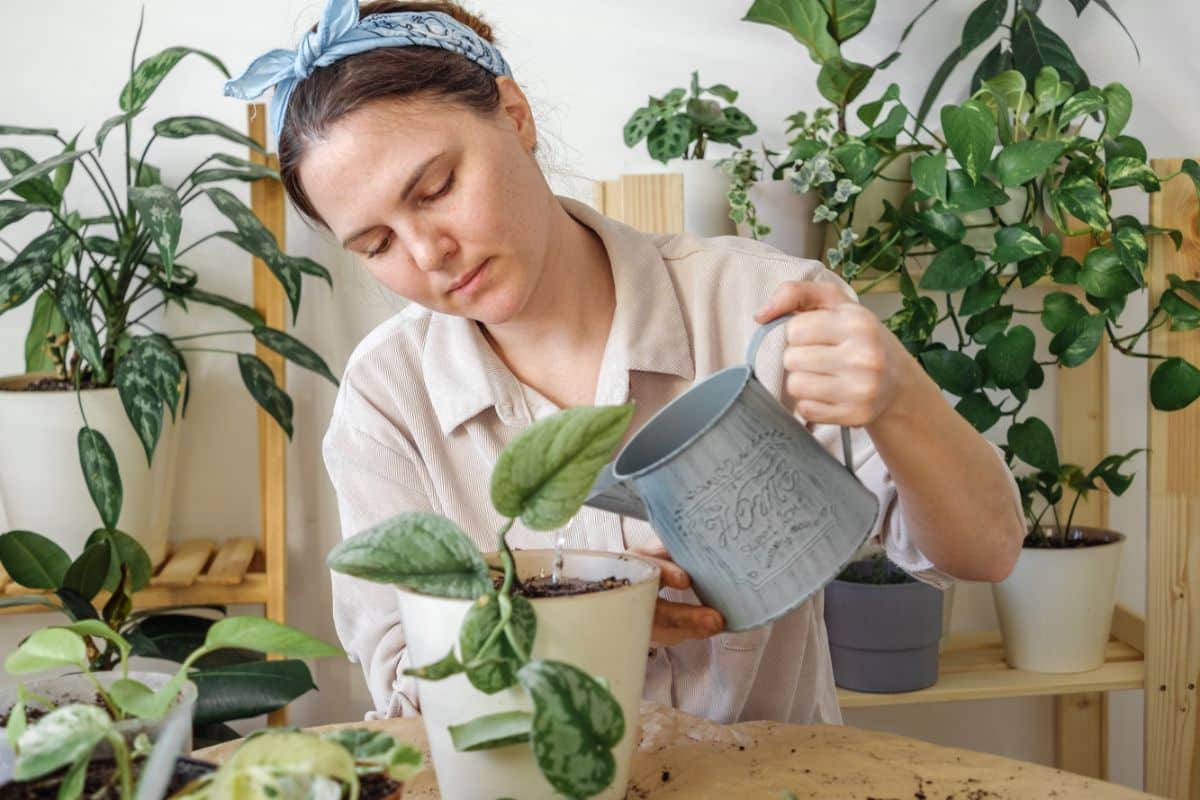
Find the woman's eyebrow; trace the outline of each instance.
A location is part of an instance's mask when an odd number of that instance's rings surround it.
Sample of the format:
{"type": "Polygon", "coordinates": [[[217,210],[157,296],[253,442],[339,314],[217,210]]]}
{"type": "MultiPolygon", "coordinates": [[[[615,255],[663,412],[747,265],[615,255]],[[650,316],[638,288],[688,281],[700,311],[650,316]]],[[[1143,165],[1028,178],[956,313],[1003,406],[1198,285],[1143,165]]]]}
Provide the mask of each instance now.
{"type": "MultiPolygon", "coordinates": [[[[417,166],[406,182],[400,197],[402,202],[406,200],[431,165],[447,153],[443,150],[438,152],[427,158],[417,166]]],[[[376,225],[369,225],[355,232],[343,239],[341,243],[344,248],[348,248],[352,242],[373,229],[376,225]]]]}

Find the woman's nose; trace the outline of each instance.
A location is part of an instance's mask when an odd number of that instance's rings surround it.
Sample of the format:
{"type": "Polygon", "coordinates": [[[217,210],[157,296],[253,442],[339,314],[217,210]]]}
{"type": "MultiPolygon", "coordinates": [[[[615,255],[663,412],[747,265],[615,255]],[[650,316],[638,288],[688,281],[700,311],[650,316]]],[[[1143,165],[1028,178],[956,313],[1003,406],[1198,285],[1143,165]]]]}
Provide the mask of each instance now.
{"type": "Polygon", "coordinates": [[[409,251],[416,267],[423,272],[435,272],[444,268],[449,256],[453,255],[457,247],[454,239],[433,226],[423,229],[410,230],[408,238],[409,251]]]}

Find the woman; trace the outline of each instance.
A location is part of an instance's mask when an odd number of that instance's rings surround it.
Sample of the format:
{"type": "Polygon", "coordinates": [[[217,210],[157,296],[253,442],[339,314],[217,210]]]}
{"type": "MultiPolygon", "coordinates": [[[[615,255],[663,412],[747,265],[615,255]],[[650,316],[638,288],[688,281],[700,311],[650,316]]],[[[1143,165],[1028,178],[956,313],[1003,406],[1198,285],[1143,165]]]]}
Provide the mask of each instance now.
{"type": "MultiPolygon", "coordinates": [[[[537,136],[529,105],[483,22],[452,3],[373,2],[359,9],[353,0],[333,0],[298,52],[274,51],[256,61],[226,92],[252,98],[274,85],[271,118],[285,187],[298,209],[341,241],[379,282],[412,304],[369,334],[351,355],[323,447],[346,537],[401,511],[432,510],[456,520],[485,551],[501,521],[489,502],[488,477],[502,448],[532,420],[568,406],[636,402],[632,431],[692,383],[740,359],[755,325],[792,313],[785,333],[772,333],[758,358],[759,377],[836,453],[837,425],[855,426],[856,473],[888,509],[873,536],[905,570],[939,587],[951,578],[1000,581],[1012,569],[1024,534],[1019,497],[999,452],[958,415],[894,336],[856,300],[847,285],[817,262],[795,259],[751,240],[645,235],[551,192],[534,156],[537,136]]],[[[717,611],[701,606],[647,524],[584,507],[567,536],[568,547],[639,551],[661,561],[664,589],[656,609],[646,696],[719,721],[766,718],[803,722],[840,720],[819,596],[771,625],[746,633],[728,634],[717,611]]],[[[400,673],[408,665],[394,597],[388,588],[334,574],[334,614],[343,644],[362,663],[379,717],[420,711],[415,683],[400,673]]],[[[549,537],[517,525],[508,538],[515,547],[547,547],[549,537]]]]}

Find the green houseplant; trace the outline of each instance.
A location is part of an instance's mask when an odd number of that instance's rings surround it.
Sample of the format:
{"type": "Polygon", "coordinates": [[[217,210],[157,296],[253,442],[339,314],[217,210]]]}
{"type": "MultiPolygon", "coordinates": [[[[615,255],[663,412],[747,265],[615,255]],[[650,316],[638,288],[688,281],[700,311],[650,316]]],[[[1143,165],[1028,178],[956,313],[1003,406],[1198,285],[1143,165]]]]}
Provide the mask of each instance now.
{"type": "MultiPolygon", "coordinates": [[[[39,161],[17,147],[0,148],[0,160],[11,174],[0,182],[0,229],[26,217],[44,219],[44,229],[20,249],[1,239],[13,256],[0,262],[0,314],[31,301],[35,307],[26,343],[26,374],[1,380],[0,419],[6,446],[0,460],[10,526],[56,531],[86,531],[99,526],[125,529],[145,544],[155,562],[163,557],[167,511],[156,499],[170,494],[175,418],[186,409],[187,352],[201,350],[191,340],[203,336],[245,335],[337,383],[322,359],[288,333],[268,326],[254,308],[203,288],[183,259],[200,242],[219,237],[262,259],[285,289],[294,316],[298,311],[304,274],[331,281],[328,271],[309,259],[282,253],[274,237],[223,183],[279,179],[274,169],[220,151],[208,157],[177,182],[168,182],[152,161],[154,144],[203,134],[263,152],[255,141],[219,122],[195,115],[160,119],[139,151],[134,145],[132,123],[146,112],[150,98],[175,65],[191,54],[200,56],[228,76],[217,57],[188,47],[171,47],[138,62],[135,38],[129,77],[118,99],[119,112],[102,123],[90,142],[49,129],[0,125],[0,134],[52,140],[61,151],[39,161]],[[169,305],[187,311],[191,302],[223,308],[245,324],[238,330],[172,337],[150,327],[146,317],[169,305]],[[213,204],[235,229],[207,233],[181,246],[182,225],[189,205],[202,198],[213,204]],[[73,207],[71,189],[82,180],[94,192],[103,213],[92,215],[73,207]],[[99,156],[114,135],[124,150],[118,175],[104,168],[99,156]],[[64,490],[77,482],[81,501],[85,487],[95,509],[63,503],[64,490]],[[156,461],[152,458],[163,441],[168,452],[156,461]],[[67,422],[78,413],[82,423],[67,422]]],[[[221,350],[236,356],[242,380],[253,397],[291,435],[292,400],[276,383],[269,367],[252,353],[221,350]]],[[[83,539],[62,541],[73,555],[82,551],[83,539]]]]}
{"type": "Polygon", "coordinates": [[[749,117],[734,105],[739,93],[723,83],[702,88],[697,72],[692,72],[690,89],[674,88],[660,98],[650,96],[646,105],[635,110],[623,127],[623,138],[627,147],[633,148],[644,140],[650,157],[666,165],[675,160],[670,169],[683,174],[684,229],[704,235],[734,234],[726,196],[730,182],[716,161],[707,157],[709,144],[714,143],[740,147],[741,138],[757,132],[757,127],[749,117]]]}
{"type": "Polygon", "coordinates": [[[149,557],[139,543],[120,530],[100,529],[93,532],[83,553],[73,561],[55,542],[29,531],[10,531],[0,536],[0,565],[22,586],[46,593],[0,597],[0,607],[39,606],[64,614],[73,625],[86,625],[84,644],[89,672],[106,673],[118,668],[131,655],[189,664],[188,677],[198,691],[192,736],[199,745],[238,737],[226,722],[275,711],[315,687],[308,665],[297,659],[264,660],[257,648],[226,648],[189,659],[202,647],[226,610],[221,606],[133,610],[133,600],[149,583],[152,569],[149,557]]]}
{"type": "Polygon", "coordinates": [[[529,599],[539,569],[552,564],[552,553],[511,552],[505,538],[518,519],[533,531],[564,527],[584,501],[599,472],[618,445],[632,417],[632,405],[570,408],[531,425],[504,448],[491,477],[491,501],[503,519],[491,568],[470,538],[448,519],[424,512],[401,514],[346,539],[328,555],[333,570],[369,580],[397,584],[408,650],[417,665],[405,673],[421,679],[420,705],[444,796],[545,796],[552,790],[568,797],[623,797],[657,586],[657,572],[647,564],[622,554],[574,554],[565,561],[564,579],[571,578],[576,564],[596,567],[590,578],[631,576],[632,585],[609,588],[609,581],[567,598],[529,599]],[[505,751],[515,747],[532,749],[531,758],[514,758],[505,751]],[[620,620],[616,627],[605,627],[605,619],[620,620]]]}

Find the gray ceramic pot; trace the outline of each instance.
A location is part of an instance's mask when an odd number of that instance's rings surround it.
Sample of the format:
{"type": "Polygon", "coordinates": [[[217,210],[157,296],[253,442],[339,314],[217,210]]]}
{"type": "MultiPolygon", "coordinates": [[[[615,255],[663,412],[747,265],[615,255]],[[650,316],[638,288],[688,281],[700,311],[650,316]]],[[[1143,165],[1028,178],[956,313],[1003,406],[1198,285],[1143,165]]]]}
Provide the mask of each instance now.
{"type": "Polygon", "coordinates": [[[838,578],[825,588],[825,615],[836,685],[850,690],[879,693],[908,692],[928,687],[937,682],[939,641],[942,633],[942,591],[912,579],[902,583],[886,584],[857,583],[838,578]]]}

